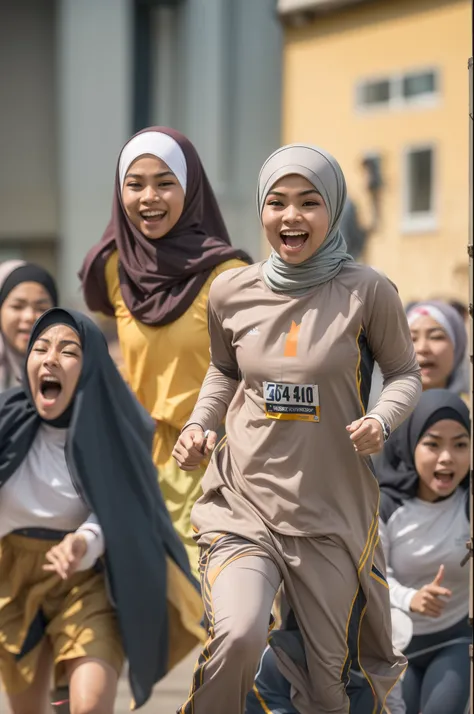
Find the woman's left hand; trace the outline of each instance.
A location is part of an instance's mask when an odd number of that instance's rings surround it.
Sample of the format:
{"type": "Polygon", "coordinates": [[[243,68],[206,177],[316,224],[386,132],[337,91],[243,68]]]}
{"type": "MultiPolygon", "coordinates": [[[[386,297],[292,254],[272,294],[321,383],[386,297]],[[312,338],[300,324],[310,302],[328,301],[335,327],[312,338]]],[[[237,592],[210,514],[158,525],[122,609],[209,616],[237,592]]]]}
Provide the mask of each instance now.
{"type": "Polygon", "coordinates": [[[363,456],[367,456],[381,451],[384,444],[382,426],[376,419],[369,418],[365,419],[357,419],[345,428],[350,434],[350,438],[353,443],[354,448],[358,455],[363,456]]]}
{"type": "Polygon", "coordinates": [[[84,535],[77,533],[70,533],[58,544],[52,547],[46,554],[47,563],[42,568],[47,571],[55,572],[64,580],[71,576],[78,568],[82,559],[87,554],[88,545],[84,535]]]}

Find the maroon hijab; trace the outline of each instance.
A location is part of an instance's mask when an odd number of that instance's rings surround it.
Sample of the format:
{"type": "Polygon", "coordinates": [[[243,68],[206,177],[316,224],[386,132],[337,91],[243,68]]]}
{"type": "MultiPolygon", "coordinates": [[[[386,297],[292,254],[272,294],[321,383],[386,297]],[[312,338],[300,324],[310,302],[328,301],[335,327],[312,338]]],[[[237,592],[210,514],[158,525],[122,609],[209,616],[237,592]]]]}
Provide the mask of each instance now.
{"type": "Polygon", "coordinates": [[[251,264],[251,259],[245,252],[232,247],[225,224],[212,189],[196,150],[190,141],[177,131],[164,127],[150,127],[138,133],[154,131],[169,135],[179,144],[185,156],[187,168],[186,195],[182,214],[177,223],[165,237],[155,240],[148,239],[134,226],[127,216],[122,202],[120,181],[117,167],[111,219],[99,243],[90,250],[79,273],[86,303],[90,310],[113,316],[115,311],[108,298],[104,264],[116,249],[119,255],[119,279],[124,303],[138,321],[148,325],[161,326],[175,321],[190,307],[215,267],[231,259],[239,259],[251,264]]]}

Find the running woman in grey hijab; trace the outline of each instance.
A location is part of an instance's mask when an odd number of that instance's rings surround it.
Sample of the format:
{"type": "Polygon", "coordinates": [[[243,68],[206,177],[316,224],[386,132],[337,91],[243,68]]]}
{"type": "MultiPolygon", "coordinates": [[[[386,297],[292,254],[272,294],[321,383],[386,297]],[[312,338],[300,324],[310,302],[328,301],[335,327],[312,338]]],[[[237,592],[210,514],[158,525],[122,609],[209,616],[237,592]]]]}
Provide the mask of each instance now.
{"type": "Polygon", "coordinates": [[[349,704],[346,689],[352,660],[358,659],[373,692],[375,714],[382,713],[387,694],[407,665],[403,655],[393,650],[388,587],[378,533],[379,490],[369,459],[413,409],[421,393],[420,377],[404,309],[391,282],[370,268],[352,262],[338,227],[346,196],[345,178],[337,161],[323,150],[304,144],[280,148],[266,161],[260,173],[257,200],[259,214],[273,252],[265,263],[228,271],[214,280],[209,297],[211,363],[195,408],[173,451],[180,468],[193,470],[212,452],[210,464],[202,482],[203,494],[193,508],[192,519],[201,553],[202,589],[210,636],[197,664],[188,698],[179,714],[242,714],[266,642],[273,599],[282,581],[303,640],[305,658],[294,661],[285,650],[275,647],[281,669],[292,686],[294,708],[302,714],[347,714],[349,704]],[[371,413],[365,413],[374,358],[384,373],[384,389],[371,413]],[[226,415],[226,438],[216,446],[216,431],[226,415]]]}

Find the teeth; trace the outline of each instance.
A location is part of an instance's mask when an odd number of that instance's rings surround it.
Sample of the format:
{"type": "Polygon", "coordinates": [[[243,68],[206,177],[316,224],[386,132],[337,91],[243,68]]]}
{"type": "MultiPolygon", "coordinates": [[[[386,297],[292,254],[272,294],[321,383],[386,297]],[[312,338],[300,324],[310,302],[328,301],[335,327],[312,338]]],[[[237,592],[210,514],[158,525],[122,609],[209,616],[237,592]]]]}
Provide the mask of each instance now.
{"type": "Polygon", "coordinates": [[[164,212],[160,211],[144,211],[140,214],[144,217],[156,217],[160,216],[160,217],[164,215],[164,212]]]}
{"type": "Polygon", "coordinates": [[[49,384],[58,385],[60,384],[59,380],[53,377],[49,376],[45,376],[41,378],[41,383],[44,384],[48,383],[49,384]]]}
{"type": "Polygon", "coordinates": [[[307,233],[306,232],[294,231],[282,231],[281,234],[283,236],[294,237],[301,236],[303,237],[307,235],[307,233]]]}

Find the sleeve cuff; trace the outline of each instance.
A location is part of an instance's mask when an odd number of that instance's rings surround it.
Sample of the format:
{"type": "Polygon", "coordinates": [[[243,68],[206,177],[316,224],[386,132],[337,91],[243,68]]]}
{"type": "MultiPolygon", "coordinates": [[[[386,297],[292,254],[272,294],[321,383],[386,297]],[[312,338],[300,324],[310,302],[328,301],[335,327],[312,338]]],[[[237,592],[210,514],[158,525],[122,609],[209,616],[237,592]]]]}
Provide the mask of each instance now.
{"type": "Polygon", "coordinates": [[[362,417],[362,420],[371,419],[375,420],[381,425],[383,434],[384,442],[387,441],[390,435],[390,427],[387,421],[383,417],[376,413],[368,413],[362,417]]]}
{"type": "Polygon", "coordinates": [[[406,613],[411,613],[410,606],[411,602],[414,596],[417,592],[417,590],[412,588],[407,588],[406,591],[401,598],[400,604],[399,608],[406,613]]]}
{"type": "Polygon", "coordinates": [[[200,429],[204,432],[205,430],[203,426],[199,423],[195,421],[190,421],[185,424],[180,433],[182,433],[186,431],[192,427],[196,427],[200,429]]]}
{"type": "Polygon", "coordinates": [[[89,524],[86,526],[82,526],[75,532],[85,538],[87,545],[87,550],[78,568],[78,571],[84,571],[93,567],[98,558],[102,556],[105,551],[105,544],[102,530],[99,525],[89,524]]]}

